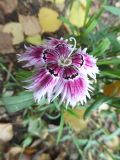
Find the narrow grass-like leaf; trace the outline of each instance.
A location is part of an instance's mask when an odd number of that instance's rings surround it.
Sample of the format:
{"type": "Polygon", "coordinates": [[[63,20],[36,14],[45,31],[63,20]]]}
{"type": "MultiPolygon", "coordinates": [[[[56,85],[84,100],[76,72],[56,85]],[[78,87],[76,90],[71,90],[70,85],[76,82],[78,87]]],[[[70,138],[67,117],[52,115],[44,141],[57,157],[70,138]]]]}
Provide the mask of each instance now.
{"type": "Polygon", "coordinates": [[[60,16],[59,19],[70,28],[71,32],[76,35],[78,30],[77,31],[77,27],[72,24],[66,17],[62,16],[60,16]]]}
{"type": "Polygon", "coordinates": [[[97,63],[97,65],[108,65],[106,64],[110,65],[108,64],[114,64],[115,65],[120,64],[120,58],[115,58],[117,59],[113,59],[99,60],[97,63]]]}
{"type": "Polygon", "coordinates": [[[120,98],[115,98],[110,102],[108,102],[108,104],[117,109],[120,109],[120,98]]]}
{"type": "Polygon", "coordinates": [[[105,96],[101,96],[99,97],[95,100],[96,101],[92,103],[86,110],[84,114],[84,118],[85,118],[91,115],[91,113],[95,110],[102,104],[105,102],[107,102],[111,99],[105,96]]]}
{"type": "Polygon", "coordinates": [[[79,116],[73,109],[68,108],[67,111],[68,112],[72,115],[76,117],[80,117],[79,116]]]}
{"type": "Polygon", "coordinates": [[[91,16],[85,26],[85,33],[83,34],[88,34],[90,32],[95,28],[97,24],[99,19],[103,12],[103,8],[101,8],[95,15],[91,16]]]}
{"type": "Polygon", "coordinates": [[[27,78],[32,76],[32,72],[31,71],[27,71],[21,70],[17,72],[16,75],[17,80],[22,81],[27,79],[27,78]]]}
{"type": "Polygon", "coordinates": [[[86,29],[84,33],[84,35],[86,35],[91,32],[92,32],[95,27],[96,27],[98,22],[96,22],[98,21],[94,19],[89,25],[86,29]]]}
{"type": "Polygon", "coordinates": [[[91,5],[92,1],[90,0],[86,0],[87,3],[86,8],[85,18],[84,22],[84,26],[85,26],[88,16],[91,5]]]}
{"type": "Polygon", "coordinates": [[[104,6],[105,10],[111,13],[120,17],[120,9],[113,6],[104,6]]]}
{"type": "Polygon", "coordinates": [[[119,69],[117,70],[107,70],[101,71],[101,75],[110,77],[115,78],[120,78],[120,70],[119,69]]]}
{"type": "Polygon", "coordinates": [[[104,103],[111,104],[109,105],[120,102],[120,98],[113,97],[109,97],[102,95],[100,95],[86,110],[84,114],[84,118],[89,117],[93,111],[95,111],[98,107],[104,103]]]}
{"type": "Polygon", "coordinates": [[[104,38],[98,45],[97,49],[96,47],[95,50],[91,53],[95,56],[100,56],[104,54],[107,49],[109,49],[110,45],[111,44],[109,39],[108,38],[104,38]]]}

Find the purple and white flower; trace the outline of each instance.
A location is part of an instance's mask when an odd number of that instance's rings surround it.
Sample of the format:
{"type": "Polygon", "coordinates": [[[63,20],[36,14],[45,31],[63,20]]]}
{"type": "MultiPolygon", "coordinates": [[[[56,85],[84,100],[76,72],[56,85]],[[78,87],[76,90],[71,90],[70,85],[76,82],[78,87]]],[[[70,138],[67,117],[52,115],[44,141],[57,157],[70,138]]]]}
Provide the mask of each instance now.
{"type": "Polygon", "coordinates": [[[90,80],[91,78],[96,79],[96,75],[99,71],[97,66],[96,65],[96,59],[92,56],[87,54],[86,51],[88,49],[76,49],[76,41],[72,36],[69,40],[74,41],[74,45],[72,45],[68,44],[68,40],[62,40],[64,39],[59,40],[59,39],[52,38],[49,40],[43,45],[42,45],[35,47],[28,47],[25,53],[21,55],[20,54],[19,61],[25,61],[26,63],[25,67],[32,66],[33,66],[36,74],[31,78],[29,79],[30,83],[30,85],[26,88],[31,91],[33,91],[35,100],[38,102],[44,97],[47,96],[49,102],[53,100],[57,97],[59,96],[61,100],[59,101],[61,102],[65,102],[67,107],[67,105],[75,106],[77,102],[81,102],[82,105],[85,102],[87,97],[90,98],[90,94],[89,94],[93,89],[91,85],[92,83],[90,80]]]}

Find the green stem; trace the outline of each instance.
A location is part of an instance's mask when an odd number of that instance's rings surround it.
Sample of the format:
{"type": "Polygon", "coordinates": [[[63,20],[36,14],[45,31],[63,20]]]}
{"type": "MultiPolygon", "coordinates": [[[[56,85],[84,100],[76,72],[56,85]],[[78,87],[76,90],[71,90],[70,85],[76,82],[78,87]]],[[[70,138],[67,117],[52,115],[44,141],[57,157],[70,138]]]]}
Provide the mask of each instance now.
{"type": "Polygon", "coordinates": [[[64,123],[64,118],[63,109],[61,109],[61,117],[59,129],[57,139],[57,145],[59,143],[62,135],[64,123]]]}

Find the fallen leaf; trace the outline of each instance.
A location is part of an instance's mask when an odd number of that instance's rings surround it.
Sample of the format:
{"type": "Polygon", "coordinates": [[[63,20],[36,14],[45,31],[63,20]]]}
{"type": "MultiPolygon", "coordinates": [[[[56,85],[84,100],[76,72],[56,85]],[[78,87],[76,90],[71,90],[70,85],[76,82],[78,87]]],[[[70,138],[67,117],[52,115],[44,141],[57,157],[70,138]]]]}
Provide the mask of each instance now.
{"type": "Polygon", "coordinates": [[[5,16],[1,8],[0,11],[0,24],[4,24],[5,22],[5,16]]]}
{"type": "Polygon", "coordinates": [[[1,25],[0,23],[0,32],[2,32],[4,25],[1,25]]]}
{"type": "Polygon", "coordinates": [[[7,159],[10,160],[16,159],[16,158],[21,152],[22,154],[22,150],[23,151],[21,147],[14,147],[10,148],[10,150],[8,152],[6,156],[7,159]]]}
{"type": "Polygon", "coordinates": [[[64,8],[65,4],[65,0],[46,0],[44,1],[55,3],[56,7],[62,12],[64,8]]]}
{"type": "Polygon", "coordinates": [[[87,125],[88,119],[84,120],[83,118],[85,110],[86,109],[73,109],[74,115],[66,110],[64,113],[64,119],[65,123],[70,125],[77,133],[85,129],[86,127],[87,129],[87,125]]]}
{"type": "Polygon", "coordinates": [[[3,32],[7,33],[11,33],[13,38],[13,44],[15,45],[20,43],[24,41],[24,37],[22,27],[20,23],[14,22],[9,22],[11,23],[8,23],[4,26],[3,31],[3,32]]]}
{"type": "Polygon", "coordinates": [[[86,1],[84,0],[79,1],[81,2],[77,1],[74,1],[70,10],[68,14],[69,14],[69,19],[72,24],[80,28],[81,27],[83,26],[85,17],[86,3],[86,1]]]}
{"type": "Polygon", "coordinates": [[[21,147],[17,146],[18,147],[12,147],[8,152],[6,155],[6,159],[9,160],[21,160],[19,159],[26,160],[30,160],[31,159],[29,155],[25,154],[23,154],[23,149],[21,147]],[[21,158],[20,159],[20,157],[21,157],[21,158]]]}
{"type": "Polygon", "coordinates": [[[120,81],[117,81],[110,84],[106,85],[105,85],[103,89],[104,93],[104,95],[109,96],[120,97],[120,81]]]}
{"type": "Polygon", "coordinates": [[[13,137],[13,128],[12,124],[8,123],[0,123],[0,140],[4,142],[6,142],[10,141],[13,137]]]}
{"type": "Polygon", "coordinates": [[[27,15],[29,16],[19,15],[19,20],[23,28],[23,30],[26,35],[31,36],[35,35],[41,32],[41,30],[38,20],[35,16],[31,16],[27,15]]]}
{"type": "Polygon", "coordinates": [[[14,49],[12,45],[12,36],[10,34],[6,33],[4,33],[0,32],[0,53],[5,54],[9,53],[13,53],[14,51],[14,49]]]}
{"type": "Polygon", "coordinates": [[[35,160],[51,160],[50,155],[46,153],[42,153],[41,155],[36,154],[33,158],[35,160]]]}
{"type": "Polygon", "coordinates": [[[41,36],[39,35],[35,35],[33,36],[28,36],[26,39],[27,42],[34,45],[40,45],[42,43],[41,36]]]}
{"type": "Polygon", "coordinates": [[[38,18],[39,16],[39,20],[42,30],[42,32],[53,32],[57,31],[60,27],[62,23],[58,18],[59,14],[55,11],[52,9],[46,7],[42,7],[39,11],[38,18]]]}
{"type": "Polygon", "coordinates": [[[16,0],[0,0],[0,7],[3,11],[5,14],[9,14],[13,12],[17,7],[18,1],[16,0]]]}
{"type": "Polygon", "coordinates": [[[37,149],[29,147],[25,149],[24,152],[25,154],[30,155],[34,154],[37,150],[37,149]]]}

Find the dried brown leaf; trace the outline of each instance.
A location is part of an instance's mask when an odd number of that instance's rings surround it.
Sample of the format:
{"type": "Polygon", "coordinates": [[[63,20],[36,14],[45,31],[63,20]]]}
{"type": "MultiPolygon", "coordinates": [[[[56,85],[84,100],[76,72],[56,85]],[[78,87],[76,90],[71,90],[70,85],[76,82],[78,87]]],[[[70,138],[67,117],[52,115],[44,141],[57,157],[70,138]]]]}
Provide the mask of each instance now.
{"type": "Polygon", "coordinates": [[[4,13],[6,14],[10,14],[11,13],[16,9],[18,2],[17,0],[0,0],[0,9],[3,10],[4,13]]]}
{"type": "Polygon", "coordinates": [[[70,125],[77,133],[87,128],[88,119],[84,120],[83,118],[85,110],[86,109],[73,109],[73,112],[77,115],[73,115],[67,111],[64,112],[64,119],[65,123],[70,125]]]}
{"type": "Polygon", "coordinates": [[[12,45],[12,36],[10,34],[6,33],[4,33],[0,32],[0,53],[5,54],[9,53],[13,53],[14,51],[14,49],[12,45]]]}
{"type": "Polygon", "coordinates": [[[120,97],[120,81],[115,81],[117,82],[114,82],[110,84],[104,86],[103,91],[104,89],[104,94],[107,96],[111,96],[120,97]]]}
{"type": "Polygon", "coordinates": [[[41,30],[38,20],[35,16],[31,16],[27,15],[29,16],[19,15],[19,20],[23,28],[23,30],[26,35],[31,36],[35,35],[41,32],[41,30]]]}
{"type": "Polygon", "coordinates": [[[51,160],[50,155],[46,153],[42,153],[41,155],[38,155],[36,154],[34,158],[33,158],[34,160],[51,160]],[[36,155],[37,155],[37,156],[36,155]]]}

